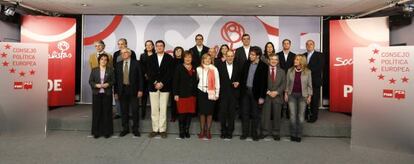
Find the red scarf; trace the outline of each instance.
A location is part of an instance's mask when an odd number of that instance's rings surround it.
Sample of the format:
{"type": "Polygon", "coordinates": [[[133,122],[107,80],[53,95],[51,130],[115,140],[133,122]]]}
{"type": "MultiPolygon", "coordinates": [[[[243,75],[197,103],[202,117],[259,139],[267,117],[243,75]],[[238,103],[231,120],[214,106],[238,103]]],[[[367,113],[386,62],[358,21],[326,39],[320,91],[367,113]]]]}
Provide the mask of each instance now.
{"type": "Polygon", "coordinates": [[[210,67],[207,74],[208,82],[208,90],[211,91],[215,91],[215,74],[214,69],[210,69],[210,67]]]}

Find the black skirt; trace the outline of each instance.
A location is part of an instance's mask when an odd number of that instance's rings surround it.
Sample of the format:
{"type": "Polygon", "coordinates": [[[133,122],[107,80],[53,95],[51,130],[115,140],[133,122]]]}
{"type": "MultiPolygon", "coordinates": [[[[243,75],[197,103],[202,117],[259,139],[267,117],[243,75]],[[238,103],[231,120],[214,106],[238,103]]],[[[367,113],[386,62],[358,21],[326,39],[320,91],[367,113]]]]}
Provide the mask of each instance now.
{"type": "Polygon", "coordinates": [[[198,91],[197,98],[198,104],[197,102],[198,108],[198,114],[201,115],[212,115],[214,113],[215,105],[215,101],[209,100],[208,98],[208,94],[199,90],[198,91]]]}

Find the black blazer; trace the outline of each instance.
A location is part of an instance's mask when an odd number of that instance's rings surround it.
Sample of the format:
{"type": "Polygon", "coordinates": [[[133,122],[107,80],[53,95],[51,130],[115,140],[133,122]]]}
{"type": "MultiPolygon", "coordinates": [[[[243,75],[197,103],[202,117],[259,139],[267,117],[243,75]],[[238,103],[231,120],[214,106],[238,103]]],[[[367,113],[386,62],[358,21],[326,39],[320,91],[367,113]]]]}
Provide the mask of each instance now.
{"type": "Polygon", "coordinates": [[[227,96],[235,97],[237,101],[240,95],[240,84],[238,88],[234,88],[232,83],[234,82],[238,82],[240,83],[241,73],[241,67],[237,64],[233,63],[233,69],[231,78],[229,78],[226,62],[223,62],[218,65],[217,66],[219,74],[220,80],[220,96],[218,96],[222,98],[225,97],[229,97],[227,96]]]}
{"type": "MultiPolygon", "coordinates": [[[[253,86],[252,90],[254,98],[259,101],[259,98],[265,98],[266,96],[267,82],[269,68],[268,67],[264,62],[260,61],[259,61],[254,77],[253,82],[253,86]]],[[[241,92],[242,96],[246,92],[247,88],[247,81],[249,68],[251,64],[251,63],[248,59],[243,66],[241,78],[241,92]]]]}
{"type": "Polygon", "coordinates": [[[238,48],[237,48],[235,52],[235,62],[237,63],[241,66],[243,66],[244,63],[249,60],[248,57],[245,56],[248,55],[249,52],[245,52],[244,47],[242,46],[238,48]]]}
{"type": "Polygon", "coordinates": [[[194,96],[196,95],[198,81],[197,83],[197,73],[194,67],[191,69],[192,75],[190,76],[187,69],[185,68],[183,64],[179,64],[181,65],[178,65],[175,71],[173,79],[173,95],[176,96],[182,97],[184,98],[194,96]]]}
{"type": "Polygon", "coordinates": [[[202,52],[201,50],[201,54],[200,56],[197,48],[197,46],[195,46],[189,49],[190,52],[191,50],[192,56],[192,63],[193,67],[197,67],[200,66],[201,62],[201,58],[203,54],[208,53],[209,49],[210,48],[203,45],[202,52]]]}
{"type": "Polygon", "coordinates": [[[296,55],[296,54],[291,52],[290,50],[288,54],[287,61],[285,58],[283,51],[281,51],[277,53],[279,60],[280,69],[281,67],[285,72],[286,75],[288,69],[292,67],[294,63],[294,59],[296,55]]]}
{"type": "MultiPolygon", "coordinates": [[[[143,77],[141,67],[138,61],[136,60],[131,59],[129,64],[129,77],[130,85],[129,87],[130,91],[133,95],[138,93],[138,91],[143,91],[143,77]]],[[[123,93],[123,88],[124,90],[123,83],[123,65],[124,63],[125,62],[121,61],[116,64],[115,75],[116,84],[114,87],[115,94],[119,94],[123,93]]]]}
{"type": "MultiPolygon", "coordinates": [[[[99,94],[99,92],[100,88],[96,88],[96,84],[100,84],[101,83],[100,72],[100,67],[97,67],[93,68],[90,74],[89,83],[92,89],[93,94],[95,95],[99,94]]],[[[108,87],[104,89],[104,93],[107,95],[112,95],[112,88],[115,82],[114,72],[112,68],[108,67],[107,67],[105,72],[104,83],[108,83],[109,85],[108,87]]]]}
{"type": "MultiPolygon", "coordinates": [[[[320,89],[320,87],[322,84],[322,73],[324,66],[324,58],[322,53],[320,52],[314,51],[313,55],[312,55],[308,64],[308,68],[311,70],[312,74],[311,73],[312,79],[312,83],[313,89],[320,89]]],[[[308,52],[304,53],[306,57],[308,56],[308,52]]]]}
{"type": "Polygon", "coordinates": [[[164,55],[160,65],[159,67],[158,61],[157,54],[155,54],[151,55],[148,59],[147,68],[148,68],[147,72],[148,78],[149,92],[153,92],[157,91],[154,84],[156,82],[162,82],[164,86],[163,87],[160,91],[163,92],[170,92],[171,90],[171,86],[173,71],[172,73],[173,69],[174,60],[172,56],[167,53],[164,53],[164,55]]]}
{"type": "MultiPolygon", "coordinates": [[[[118,63],[117,59],[121,54],[120,55],[120,50],[119,50],[115,52],[114,51],[113,57],[113,61],[114,69],[116,66],[117,61],[118,63]]],[[[137,60],[136,54],[132,49],[131,52],[131,60],[137,60]]]]}

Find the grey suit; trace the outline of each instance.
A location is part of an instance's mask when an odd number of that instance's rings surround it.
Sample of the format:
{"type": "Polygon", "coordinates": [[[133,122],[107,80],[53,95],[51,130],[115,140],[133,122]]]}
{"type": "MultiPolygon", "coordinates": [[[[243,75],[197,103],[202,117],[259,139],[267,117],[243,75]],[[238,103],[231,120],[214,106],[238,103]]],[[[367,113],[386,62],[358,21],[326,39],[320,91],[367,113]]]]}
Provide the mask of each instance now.
{"type": "Polygon", "coordinates": [[[312,96],[313,92],[312,87],[312,82],[311,71],[308,69],[301,72],[300,81],[301,79],[301,93],[298,93],[292,92],[294,86],[295,76],[296,72],[294,67],[293,67],[288,70],[287,75],[287,80],[286,93],[288,93],[288,102],[290,114],[290,129],[291,137],[298,137],[298,138],[302,137],[303,125],[306,106],[306,100],[308,96],[312,96]]]}
{"type": "Polygon", "coordinates": [[[286,87],[286,78],[285,71],[279,67],[278,66],[276,70],[275,68],[276,77],[274,81],[272,79],[271,74],[272,68],[269,68],[269,75],[267,79],[268,80],[267,87],[267,91],[277,91],[278,95],[277,96],[273,98],[268,95],[266,96],[265,101],[263,108],[262,115],[262,132],[265,136],[270,135],[280,136],[280,124],[281,112],[282,105],[284,102],[283,97],[283,93],[286,87]],[[271,121],[271,116],[273,113],[273,121],[271,121]]]}

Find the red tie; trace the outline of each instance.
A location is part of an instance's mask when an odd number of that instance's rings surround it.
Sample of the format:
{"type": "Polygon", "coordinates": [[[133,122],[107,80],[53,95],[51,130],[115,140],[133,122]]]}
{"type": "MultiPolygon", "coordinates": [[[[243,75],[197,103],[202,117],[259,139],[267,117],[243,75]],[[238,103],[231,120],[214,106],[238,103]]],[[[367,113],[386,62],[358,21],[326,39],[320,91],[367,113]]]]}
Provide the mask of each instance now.
{"type": "Polygon", "coordinates": [[[276,81],[275,80],[275,68],[274,67],[270,67],[273,69],[271,70],[272,82],[276,81]]]}

